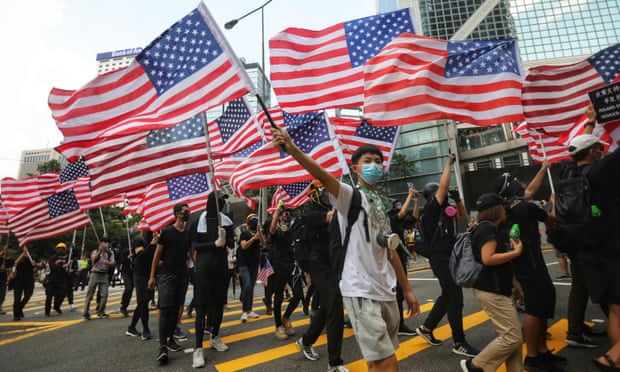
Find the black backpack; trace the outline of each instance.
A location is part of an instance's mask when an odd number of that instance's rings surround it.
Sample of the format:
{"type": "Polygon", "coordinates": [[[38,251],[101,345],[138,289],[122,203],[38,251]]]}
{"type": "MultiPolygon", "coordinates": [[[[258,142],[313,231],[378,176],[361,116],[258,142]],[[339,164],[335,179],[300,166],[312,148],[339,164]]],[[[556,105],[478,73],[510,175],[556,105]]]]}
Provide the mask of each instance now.
{"type": "Polygon", "coordinates": [[[436,242],[438,238],[442,237],[444,234],[444,226],[447,222],[445,219],[443,211],[441,212],[439,220],[436,228],[431,238],[424,230],[422,221],[425,216],[421,216],[418,222],[418,229],[420,233],[417,237],[416,243],[414,247],[414,251],[418,254],[426,258],[430,258],[432,255],[434,249],[433,246],[436,242]]]}
{"type": "Polygon", "coordinates": [[[366,211],[361,208],[361,194],[359,190],[353,187],[353,192],[351,204],[347,216],[347,223],[343,242],[342,237],[339,225],[337,213],[335,213],[328,227],[329,241],[329,247],[330,257],[332,261],[334,271],[337,275],[340,281],[342,273],[347,248],[349,241],[352,227],[361,212],[364,214],[364,224],[366,236],[365,235],[366,241],[370,241],[367,216],[366,211]]]}
{"type": "Polygon", "coordinates": [[[305,214],[301,214],[296,217],[291,224],[289,232],[290,232],[291,242],[291,247],[294,253],[295,261],[300,268],[305,272],[308,272],[310,258],[308,233],[307,232],[307,219],[305,214]]]}
{"type": "Polygon", "coordinates": [[[555,206],[556,222],[547,232],[550,240],[560,251],[570,251],[574,244],[585,240],[588,231],[592,221],[592,213],[591,188],[586,175],[590,167],[586,165],[579,173],[576,168],[572,168],[565,172],[565,177],[556,183],[555,206]]]}

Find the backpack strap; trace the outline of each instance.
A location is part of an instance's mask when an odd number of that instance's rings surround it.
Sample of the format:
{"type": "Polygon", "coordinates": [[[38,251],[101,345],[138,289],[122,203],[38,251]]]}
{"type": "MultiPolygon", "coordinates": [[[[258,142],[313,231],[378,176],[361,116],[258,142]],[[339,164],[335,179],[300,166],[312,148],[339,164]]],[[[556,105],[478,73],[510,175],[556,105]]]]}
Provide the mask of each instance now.
{"type": "Polygon", "coordinates": [[[346,251],[350,237],[351,232],[353,224],[355,223],[360,213],[364,213],[364,217],[363,224],[364,222],[365,235],[366,241],[370,241],[368,222],[366,211],[361,207],[361,194],[359,190],[353,187],[352,201],[347,215],[347,225],[345,231],[345,235],[343,244],[343,248],[346,251]]]}

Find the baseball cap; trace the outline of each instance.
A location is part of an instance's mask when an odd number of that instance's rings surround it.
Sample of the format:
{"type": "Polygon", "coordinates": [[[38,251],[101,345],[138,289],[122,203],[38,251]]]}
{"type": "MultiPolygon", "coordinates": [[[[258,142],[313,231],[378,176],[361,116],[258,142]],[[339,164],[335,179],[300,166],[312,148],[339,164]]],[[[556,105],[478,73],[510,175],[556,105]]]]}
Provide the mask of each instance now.
{"type": "Polygon", "coordinates": [[[608,144],[600,140],[597,136],[590,134],[583,134],[578,136],[577,136],[570,141],[569,145],[568,150],[571,155],[574,155],[581,151],[589,148],[597,144],[608,145],[608,144]]]}
{"type": "Polygon", "coordinates": [[[481,195],[476,202],[476,207],[478,211],[481,211],[499,205],[505,204],[505,201],[498,195],[494,193],[486,193],[481,195]]]}
{"type": "Polygon", "coordinates": [[[55,248],[61,248],[66,250],[67,249],[67,245],[63,242],[60,242],[56,244],[55,248]]]}

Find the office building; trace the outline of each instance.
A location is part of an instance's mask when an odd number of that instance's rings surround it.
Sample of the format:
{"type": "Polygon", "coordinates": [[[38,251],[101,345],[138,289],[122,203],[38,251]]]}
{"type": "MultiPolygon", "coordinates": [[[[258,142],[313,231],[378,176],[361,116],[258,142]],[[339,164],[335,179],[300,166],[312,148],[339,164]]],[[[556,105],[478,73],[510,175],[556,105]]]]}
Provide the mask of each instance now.
{"type": "Polygon", "coordinates": [[[137,48],[132,48],[108,52],[98,53],[96,57],[96,62],[97,76],[129,65],[133,61],[134,57],[142,51],[142,47],[135,47],[137,48]]]}
{"type": "Polygon", "coordinates": [[[61,155],[51,148],[47,149],[27,150],[23,150],[21,154],[20,164],[18,172],[18,178],[20,179],[29,177],[39,174],[37,167],[51,160],[57,160],[63,169],[66,165],[68,161],[61,155]]]}

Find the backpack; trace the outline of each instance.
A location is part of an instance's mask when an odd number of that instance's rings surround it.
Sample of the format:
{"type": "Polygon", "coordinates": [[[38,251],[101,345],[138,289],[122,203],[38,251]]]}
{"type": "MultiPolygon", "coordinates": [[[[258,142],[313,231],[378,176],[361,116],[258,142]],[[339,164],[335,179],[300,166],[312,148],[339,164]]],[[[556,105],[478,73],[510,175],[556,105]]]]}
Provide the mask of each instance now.
{"type": "Polygon", "coordinates": [[[577,168],[572,168],[567,171],[564,178],[556,183],[555,206],[556,221],[554,226],[550,227],[548,233],[552,243],[560,250],[566,252],[571,250],[575,243],[584,241],[592,221],[591,200],[591,188],[586,175],[590,167],[586,165],[578,175],[577,168]]]}
{"type": "MultiPolygon", "coordinates": [[[[449,266],[450,272],[454,280],[457,285],[466,288],[470,288],[475,284],[484,265],[476,260],[473,253],[471,238],[472,233],[478,228],[476,227],[470,231],[458,234],[450,256],[449,266]]],[[[482,221],[481,223],[492,223],[488,221],[482,221]]]]}
{"type": "Polygon", "coordinates": [[[352,199],[347,216],[347,223],[343,242],[342,237],[339,225],[337,213],[334,214],[328,227],[329,241],[329,250],[334,272],[337,274],[338,280],[341,279],[347,247],[350,237],[352,227],[361,212],[364,212],[364,224],[366,235],[366,241],[370,241],[370,239],[366,211],[361,208],[361,194],[359,190],[353,187],[353,192],[352,199]]]}
{"type": "Polygon", "coordinates": [[[442,211],[437,226],[430,240],[428,238],[426,233],[423,233],[423,227],[422,220],[424,216],[420,217],[419,221],[417,222],[416,229],[416,242],[414,247],[414,251],[418,254],[426,258],[431,258],[433,251],[433,246],[436,241],[442,234],[443,230],[443,226],[446,222],[442,211]]]}
{"type": "Polygon", "coordinates": [[[309,268],[310,255],[309,248],[309,241],[307,231],[307,219],[305,214],[300,214],[292,222],[289,231],[291,239],[291,247],[294,253],[295,261],[302,271],[307,272],[309,268]]]}

